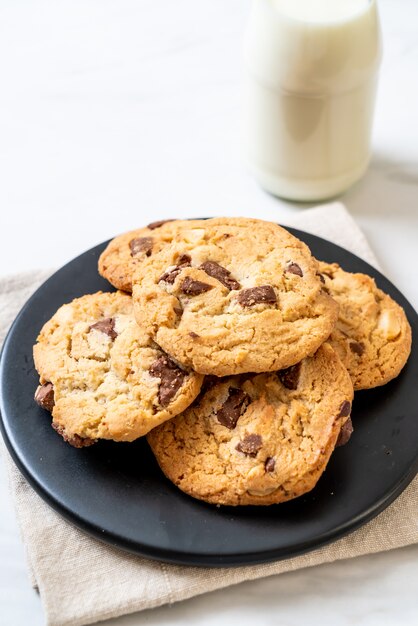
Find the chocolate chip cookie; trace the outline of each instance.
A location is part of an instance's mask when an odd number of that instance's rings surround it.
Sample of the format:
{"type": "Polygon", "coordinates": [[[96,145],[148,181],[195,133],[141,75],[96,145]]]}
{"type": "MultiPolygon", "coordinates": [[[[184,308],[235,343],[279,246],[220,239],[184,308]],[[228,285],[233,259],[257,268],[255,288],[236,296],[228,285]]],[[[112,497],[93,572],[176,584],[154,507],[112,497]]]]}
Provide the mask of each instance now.
{"type": "Polygon", "coordinates": [[[403,309],[388,295],[378,289],[373,279],[367,275],[346,272],[339,265],[320,262],[319,266],[325,287],[340,307],[338,320],[329,340],[351,374],[355,390],[371,388],[382,385],[399,375],[409,356],[411,348],[411,329],[403,309]]]}
{"type": "Polygon", "coordinates": [[[100,256],[98,265],[99,273],[117,288],[130,293],[132,289],[132,275],[137,266],[141,264],[143,260],[152,256],[156,250],[171,242],[175,230],[185,224],[189,225],[191,221],[165,220],[151,223],[145,227],[122,234],[112,240],[100,256]]]}
{"type": "Polygon", "coordinates": [[[346,443],[350,432],[350,417],[353,388],[350,377],[335,351],[326,342],[313,356],[286,370],[264,374],[243,375],[205,381],[202,393],[192,406],[180,415],[153,430],[146,437],[164,474],[183,491],[194,497],[211,503],[229,505],[267,505],[281,502],[295,498],[311,490],[321,476],[340,437],[340,443],[346,443]]]}
{"type": "Polygon", "coordinates": [[[156,343],[186,367],[190,367],[200,373],[222,376],[248,372],[267,372],[291,366],[316,350],[328,337],[337,318],[338,306],[325,291],[317,273],[318,267],[307,246],[276,224],[252,219],[236,218],[215,218],[191,223],[177,231],[172,242],[143,260],[135,272],[133,290],[136,318],[140,327],[152,336],[156,343]]]}
{"type": "Polygon", "coordinates": [[[77,447],[89,445],[99,438],[120,441],[131,441],[146,434],[149,430],[187,408],[200,391],[202,376],[180,367],[138,328],[133,315],[132,297],[121,292],[88,294],[61,307],[42,329],[34,349],[35,366],[40,375],[40,384],[35,394],[35,400],[39,405],[52,413],[54,428],[70,443],[77,447]]]}

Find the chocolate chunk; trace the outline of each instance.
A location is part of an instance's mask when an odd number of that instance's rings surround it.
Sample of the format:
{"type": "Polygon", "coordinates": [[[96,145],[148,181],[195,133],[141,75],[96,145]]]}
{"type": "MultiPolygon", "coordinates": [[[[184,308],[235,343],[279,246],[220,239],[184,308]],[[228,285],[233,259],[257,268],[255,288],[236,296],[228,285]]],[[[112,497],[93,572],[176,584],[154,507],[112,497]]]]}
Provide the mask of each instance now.
{"type": "Polygon", "coordinates": [[[190,266],[191,264],[191,258],[188,254],[184,254],[179,257],[177,265],[181,267],[190,266]]]}
{"type": "Polygon", "coordinates": [[[298,264],[292,262],[287,265],[287,266],[285,270],[286,273],[291,273],[301,277],[303,277],[303,272],[301,268],[298,264]]]}
{"type": "Polygon", "coordinates": [[[167,271],[163,274],[161,276],[158,281],[159,282],[165,282],[171,284],[173,284],[177,275],[181,272],[181,268],[177,266],[172,269],[167,271]]]}
{"type": "Polygon", "coordinates": [[[151,376],[160,378],[160,382],[158,394],[159,403],[162,407],[166,407],[174,397],[183,384],[187,374],[182,370],[166,355],[161,355],[151,366],[149,372],[151,376]]]}
{"type": "Polygon", "coordinates": [[[55,403],[54,398],[54,389],[52,383],[48,382],[37,387],[34,397],[35,401],[40,407],[52,412],[55,403]]]}
{"type": "Polygon", "coordinates": [[[213,286],[203,282],[193,279],[189,277],[186,277],[183,282],[181,286],[181,291],[186,294],[194,296],[199,295],[208,291],[213,288],[213,286]]]}
{"type": "Polygon", "coordinates": [[[52,422],[52,426],[55,431],[60,435],[61,435],[63,439],[73,447],[78,448],[88,447],[96,443],[98,441],[95,439],[87,438],[83,438],[76,434],[70,436],[66,434],[65,429],[61,426],[52,422]]]}
{"type": "Polygon", "coordinates": [[[349,401],[345,400],[341,405],[340,408],[339,413],[337,417],[346,417],[350,415],[351,409],[351,404],[349,401]]]}
{"type": "Polygon", "coordinates": [[[189,336],[194,339],[196,339],[200,337],[198,334],[192,331],[190,333],[189,331],[189,336]]]}
{"type": "Polygon", "coordinates": [[[131,252],[132,257],[138,256],[139,254],[144,253],[147,257],[151,256],[153,244],[153,239],[150,237],[144,237],[140,238],[136,238],[131,240],[129,245],[131,252]]]}
{"type": "Polygon", "coordinates": [[[240,389],[231,387],[229,389],[229,396],[220,409],[216,412],[218,422],[224,426],[231,430],[235,428],[239,418],[245,411],[250,401],[250,397],[240,389]]]}
{"type": "Polygon", "coordinates": [[[174,218],[172,219],[162,220],[153,222],[149,224],[148,224],[147,228],[151,230],[154,230],[160,227],[164,224],[170,222],[175,221],[174,218]]]}
{"type": "Polygon", "coordinates": [[[265,462],[265,471],[269,473],[273,472],[275,468],[275,461],[274,457],[268,457],[265,462]]]}
{"type": "Polygon", "coordinates": [[[179,258],[178,263],[175,267],[167,271],[160,277],[158,282],[164,281],[170,284],[173,284],[176,278],[181,271],[186,267],[191,267],[191,257],[185,254],[179,258]]]}
{"type": "Polygon", "coordinates": [[[299,378],[300,378],[301,362],[295,365],[277,372],[278,377],[281,382],[287,389],[292,390],[296,390],[298,386],[299,378]]]}
{"type": "Polygon", "coordinates": [[[216,279],[220,282],[226,287],[230,290],[236,290],[240,289],[240,283],[231,276],[231,272],[222,266],[215,262],[211,261],[206,261],[199,267],[204,271],[210,276],[216,279]]]}
{"type": "Polygon", "coordinates": [[[257,434],[248,435],[236,445],[236,450],[243,453],[246,455],[255,458],[262,446],[262,437],[257,434]]]}
{"type": "Polygon", "coordinates": [[[96,330],[105,334],[110,337],[114,341],[118,335],[115,329],[115,322],[114,318],[107,318],[102,320],[101,320],[90,326],[90,330],[96,330]]]}
{"type": "Polygon", "coordinates": [[[360,356],[362,356],[365,350],[365,346],[363,342],[350,342],[350,348],[352,352],[360,356]]]}
{"type": "Polygon", "coordinates": [[[345,445],[349,440],[350,439],[353,432],[353,427],[352,422],[350,417],[349,417],[342,427],[340,431],[338,439],[336,445],[338,447],[345,445]]]}
{"type": "Polygon", "coordinates": [[[322,273],[318,273],[317,275],[322,283],[325,284],[325,279],[323,274],[322,273]]]}
{"type": "Polygon", "coordinates": [[[277,298],[274,289],[269,285],[262,286],[244,289],[239,293],[238,298],[238,302],[244,307],[251,307],[259,303],[264,303],[273,304],[277,302],[277,298]]]}

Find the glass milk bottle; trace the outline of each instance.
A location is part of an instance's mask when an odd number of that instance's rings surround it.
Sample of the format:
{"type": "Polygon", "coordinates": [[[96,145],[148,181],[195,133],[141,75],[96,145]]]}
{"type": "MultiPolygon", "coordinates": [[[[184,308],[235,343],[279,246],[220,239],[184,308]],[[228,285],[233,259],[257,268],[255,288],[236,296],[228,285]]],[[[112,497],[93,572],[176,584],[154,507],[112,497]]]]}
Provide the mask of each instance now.
{"type": "Polygon", "coordinates": [[[281,197],[301,201],[312,201],[332,197],[344,191],[362,176],[366,170],[370,159],[370,142],[378,72],[381,59],[381,39],[376,0],[254,0],[245,39],[245,55],[249,76],[247,107],[247,132],[249,165],[255,177],[266,190],[281,197]]]}

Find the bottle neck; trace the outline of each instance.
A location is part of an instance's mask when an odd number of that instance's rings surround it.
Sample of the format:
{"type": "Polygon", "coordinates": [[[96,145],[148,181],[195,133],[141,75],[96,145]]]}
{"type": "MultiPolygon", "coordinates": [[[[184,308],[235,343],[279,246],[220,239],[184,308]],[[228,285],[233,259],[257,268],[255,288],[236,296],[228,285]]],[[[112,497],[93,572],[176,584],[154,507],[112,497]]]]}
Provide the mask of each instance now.
{"type": "Polygon", "coordinates": [[[290,18],[277,10],[273,0],[254,0],[245,38],[245,54],[246,62],[251,74],[272,89],[283,89],[290,92],[313,94],[348,91],[368,80],[377,73],[382,53],[380,27],[376,3],[372,0],[366,10],[349,19],[323,22],[311,22],[290,18]]]}

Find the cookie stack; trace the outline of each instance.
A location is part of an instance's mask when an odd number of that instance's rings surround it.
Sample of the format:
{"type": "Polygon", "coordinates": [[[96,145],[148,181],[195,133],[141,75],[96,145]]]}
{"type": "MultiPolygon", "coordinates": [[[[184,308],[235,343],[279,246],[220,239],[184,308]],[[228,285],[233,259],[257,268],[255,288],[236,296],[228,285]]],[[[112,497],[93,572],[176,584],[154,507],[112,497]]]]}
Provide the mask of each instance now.
{"type": "Polygon", "coordinates": [[[353,430],[350,417],[353,391],[382,385],[398,375],[411,352],[411,331],[403,310],[366,275],[348,273],[335,264],[317,262],[306,245],[277,224],[244,218],[216,218],[212,219],[158,222],[115,238],[99,258],[99,272],[119,291],[86,295],[62,306],[41,331],[34,349],[34,361],[41,380],[34,399],[53,414],[52,426],[67,442],[77,447],[89,446],[101,438],[128,442],[145,435],[164,474],[185,493],[208,502],[229,505],[280,503],[312,490],[323,472],[335,447],[347,442],[353,430]]]}

